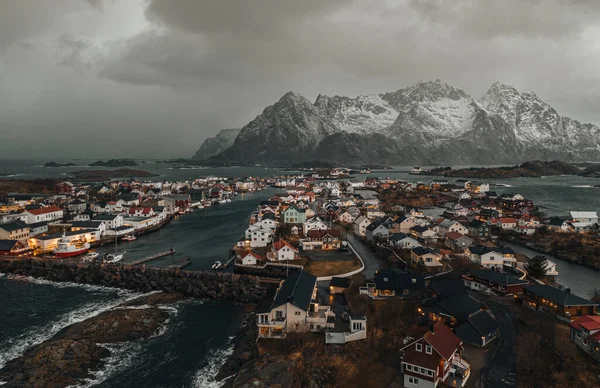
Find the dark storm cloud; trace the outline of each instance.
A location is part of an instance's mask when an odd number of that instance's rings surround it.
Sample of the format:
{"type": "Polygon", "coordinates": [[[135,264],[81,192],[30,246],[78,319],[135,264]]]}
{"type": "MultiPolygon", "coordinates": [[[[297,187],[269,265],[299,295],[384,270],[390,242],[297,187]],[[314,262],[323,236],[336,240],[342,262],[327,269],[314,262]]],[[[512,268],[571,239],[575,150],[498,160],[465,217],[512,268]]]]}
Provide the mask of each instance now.
{"type": "Polygon", "coordinates": [[[294,90],[313,100],[318,93],[355,95],[395,90],[422,80],[442,79],[478,98],[496,80],[511,84],[521,91],[533,90],[562,114],[584,121],[600,123],[597,102],[600,98],[600,76],[595,68],[600,58],[600,1],[518,0],[326,0],[246,0],[160,0],[126,1],[90,0],[8,0],[0,3],[0,89],[7,92],[0,94],[0,129],[9,135],[0,148],[5,154],[21,155],[32,148],[46,154],[61,152],[65,143],[94,145],[91,149],[72,148],[86,156],[184,156],[191,155],[204,139],[225,127],[241,127],[287,91],[294,90]],[[18,140],[20,135],[31,139],[26,148],[18,140]]]}

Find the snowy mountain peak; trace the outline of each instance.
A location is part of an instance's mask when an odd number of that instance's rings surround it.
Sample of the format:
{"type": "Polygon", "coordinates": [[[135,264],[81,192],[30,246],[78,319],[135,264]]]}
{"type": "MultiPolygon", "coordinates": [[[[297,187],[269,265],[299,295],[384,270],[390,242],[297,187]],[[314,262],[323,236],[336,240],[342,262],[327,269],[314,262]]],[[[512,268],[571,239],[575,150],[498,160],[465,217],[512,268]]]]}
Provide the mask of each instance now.
{"type": "Polygon", "coordinates": [[[352,133],[367,133],[384,129],[390,126],[397,118],[398,112],[379,96],[375,95],[363,95],[353,98],[342,96],[336,96],[330,97],[323,95],[319,95],[314,104],[321,114],[331,118],[340,129],[352,133]]]}
{"type": "Polygon", "coordinates": [[[446,99],[457,101],[463,99],[472,99],[462,90],[451,86],[439,80],[433,81],[428,81],[425,82],[421,81],[407,88],[394,92],[382,94],[379,96],[393,107],[399,110],[407,111],[414,105],[426,102],[433,102],[446,99]]]}

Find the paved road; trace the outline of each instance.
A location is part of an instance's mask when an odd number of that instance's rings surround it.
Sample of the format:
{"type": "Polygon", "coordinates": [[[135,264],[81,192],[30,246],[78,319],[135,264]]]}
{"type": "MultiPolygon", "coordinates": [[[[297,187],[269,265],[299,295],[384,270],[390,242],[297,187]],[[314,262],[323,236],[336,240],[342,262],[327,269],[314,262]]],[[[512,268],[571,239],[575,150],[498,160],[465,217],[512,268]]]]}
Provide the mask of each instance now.
{"type": "Polygon", "coordinates": [[[352,246],[357,252],[360,256],[364,263],[365,267],[362,273],[367,279],[372,278],[376,271],[380,269],[380,262],[364,243],[360,240],[352,233],[348,232],[347,235],[347,239],[352,246]]]}
{"type": "Polygon", "coordinates": [[[476,384],[476,386],[488,388],[503,388],[516,386],[516,353],[517,323],[510,310],[500,302],[497,302],[490,298],[480,297],[483,302],[487,304],[494,315],[499,325],[500,333],[496,347],[490,355],[487,363],[488,367],[482,374],[480,379],[476,384]]]}

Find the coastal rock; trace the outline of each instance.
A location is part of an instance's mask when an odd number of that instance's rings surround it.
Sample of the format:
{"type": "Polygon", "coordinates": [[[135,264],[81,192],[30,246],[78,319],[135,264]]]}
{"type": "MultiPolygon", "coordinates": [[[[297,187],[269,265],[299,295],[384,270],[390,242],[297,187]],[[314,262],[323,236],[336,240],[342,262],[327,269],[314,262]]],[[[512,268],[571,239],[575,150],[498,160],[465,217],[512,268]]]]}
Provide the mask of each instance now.
{"type": "Polygon", "coordinates": [[[205,297],[216,299],[233,300],[244,303],[258,302],[264,299],[267,290],[259,284],[258,278],[251,276],[234,274],[196,271],[187,271],[164,268],[145,268],[138,266],[127,267],[118,265],[106,265],[102,266],[94,264],[79,265],[74,263],[63,263],[52,261],[36,259],[22,259],[16,260],[0,259],[0,273],[6,273],[47,279],[53,281],[79,282],[104,286],[124,288],[136,291],[147,292],[154,290],[160,290],[170,293],[179,293],[186,296],[205,297]]]}

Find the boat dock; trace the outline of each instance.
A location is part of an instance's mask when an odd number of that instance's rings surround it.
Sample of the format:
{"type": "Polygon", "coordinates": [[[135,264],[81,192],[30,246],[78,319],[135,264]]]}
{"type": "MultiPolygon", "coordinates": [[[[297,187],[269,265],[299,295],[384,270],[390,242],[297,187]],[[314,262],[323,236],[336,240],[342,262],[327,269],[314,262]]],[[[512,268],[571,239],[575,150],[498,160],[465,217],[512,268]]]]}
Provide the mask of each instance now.
{"type": "Polygon", "coordinates": [[[169,250],[169,251],[159,253],[155,255],[151,256],[149,256],[140,260],[135,261],[131,263],[126,263],[129,265],[134,266],[146,263],[150,261],[170,255],[175,253],[177,251],[173,250],[169,250]]]}
{"type": "Polygon", "coordinates": [[[170,268],[183,269],[191,264],[191,261],[189,257],[185,256],[184,256],[174,262],[170,265],[167,267],[170,268]]]}

